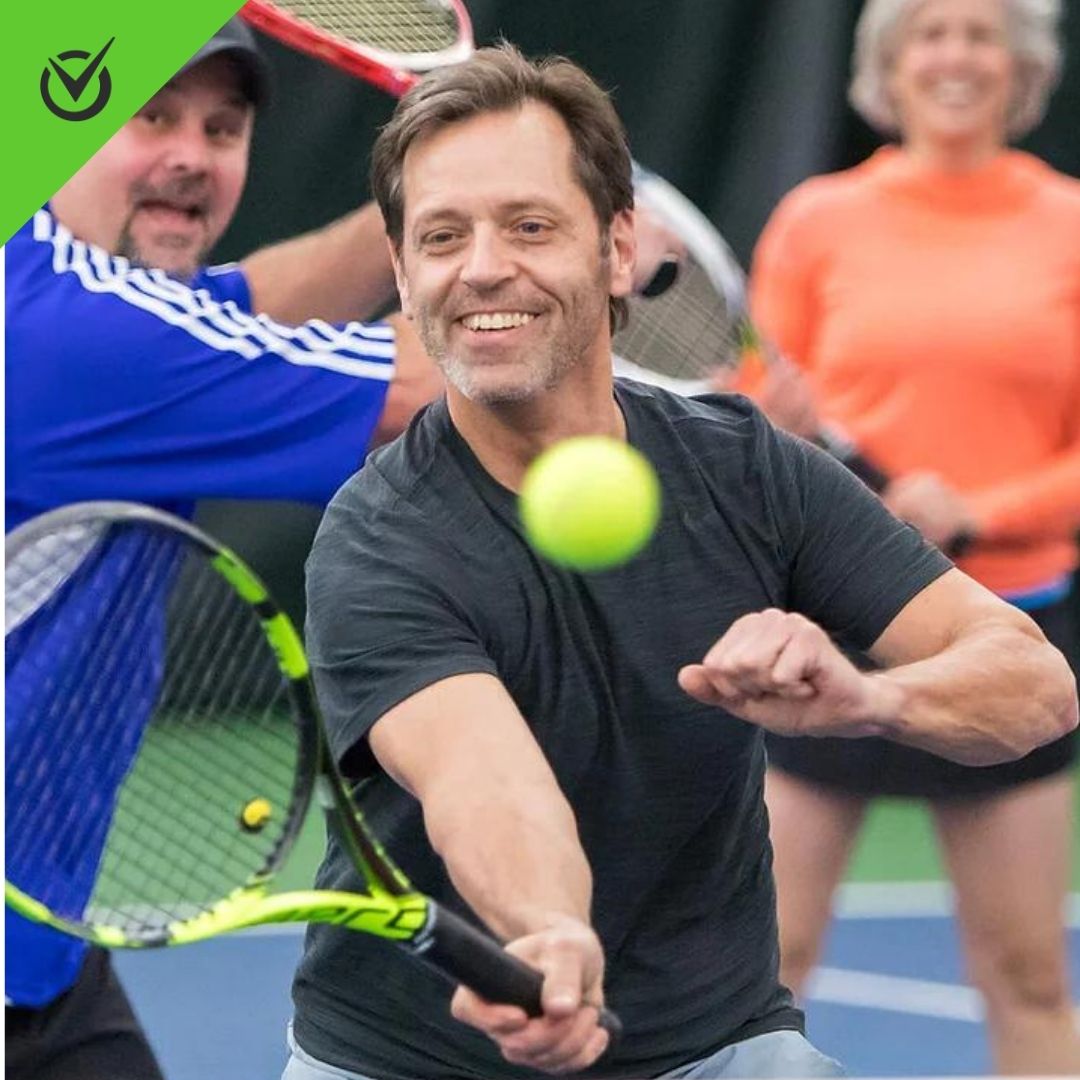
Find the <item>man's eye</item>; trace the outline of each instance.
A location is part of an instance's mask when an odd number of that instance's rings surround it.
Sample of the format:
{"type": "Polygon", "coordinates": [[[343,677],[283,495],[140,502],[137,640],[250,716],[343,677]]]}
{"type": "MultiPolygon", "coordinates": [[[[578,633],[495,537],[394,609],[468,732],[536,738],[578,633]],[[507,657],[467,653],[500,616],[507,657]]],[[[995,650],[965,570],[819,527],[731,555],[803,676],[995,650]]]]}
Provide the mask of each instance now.
{"type": "Polygon", "coordinates": [[[547,224],[541,221],[531,219],[520,222],[517,226],[517,231],[527,236],[541,236],[549,230],[547,224]]]}
{"type": "Polygon", "coordinates": [[[241,131],[241,127],[234,124],[215,124],[207,126],[206,131],[207,137],[218,142],[225,142],[234,140],[240,137],[241,131]]]}

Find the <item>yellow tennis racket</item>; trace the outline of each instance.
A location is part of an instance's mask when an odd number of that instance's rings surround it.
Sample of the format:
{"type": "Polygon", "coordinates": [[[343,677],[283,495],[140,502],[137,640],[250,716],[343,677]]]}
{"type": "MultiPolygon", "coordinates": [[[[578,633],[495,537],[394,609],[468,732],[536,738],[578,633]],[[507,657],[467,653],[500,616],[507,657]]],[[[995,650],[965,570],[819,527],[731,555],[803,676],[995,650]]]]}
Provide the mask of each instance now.
{"type": "MultiPolygon", "coordinates": [[[[541,974],[511,955],[478,926],[415,890],[367,827],[330,754],[299,636],[255,575],[237,556],[187,521],[129,502],[77,503],[43,515],[12,531],[6,542],[5,605],[7,743],[6,902],[26,917],[109,948],[181,945],[260,923],[307,921],[330,923],[390,940],[485,998],[540,1013],[541,974]],[[366,883],[363,893],[316,890],[274,894],[270,888],[299,831],[314,794],[366,883]]],[[[605,1011],[601,1023],[616,1033],[619,1020],[605,1011]]]]}

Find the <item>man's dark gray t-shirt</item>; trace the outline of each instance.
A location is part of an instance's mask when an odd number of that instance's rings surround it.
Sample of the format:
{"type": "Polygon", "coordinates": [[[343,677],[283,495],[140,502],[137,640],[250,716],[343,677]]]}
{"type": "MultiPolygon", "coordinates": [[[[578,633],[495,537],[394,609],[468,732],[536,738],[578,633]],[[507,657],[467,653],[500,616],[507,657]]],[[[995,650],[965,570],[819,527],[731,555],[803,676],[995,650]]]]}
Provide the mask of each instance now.
{"type": "MultiPolygon", "coordinates": [[[[801,612],[853,647],[869,647],[908,600],[951,565],[836,463],[807,444],[775,431],[747,401],[733,396],[689,400],[621,379],[615,387],[632,443],[657,466],[663,489],[662,522],[647,551],[621,568],[583,576],[544,562],[523,540],[513,494],[488,476],[453,426],[444,401],[434,404],[342,488],[326,512],[308,566],[308,645],[334,752],[361,784],[361,803],[391,853],[419,888],[461,912],[467,911],[426,840],[419,804],[375,766],[364,737],[385,711],[436,680],[467,672],[490,672],[504,683],[543,749],[575,814],[594,878],[593,921],[606,950],[606,998],[625,1023],[625,1036],[589,1075],[650,1077],[764,1031],[801,1027],[801,1015],[777,980],[777,941],[767,821],[762,798],[764,751],[760,730],[682,693],[675,679],[680,666],[698,661],[739,616],[771,607],[801,612]]],[[[504,1062],[493,1043],[449,1017],[450,985],[386,943],[339,928],[313,926],[294,986],[296,1038],[316,1058],[373,1077],[520,1077],[540,1075],[504,1062]]],[[[321,887],[356,888],[361,882],[333,843],[318,877],[321,887]]]]}

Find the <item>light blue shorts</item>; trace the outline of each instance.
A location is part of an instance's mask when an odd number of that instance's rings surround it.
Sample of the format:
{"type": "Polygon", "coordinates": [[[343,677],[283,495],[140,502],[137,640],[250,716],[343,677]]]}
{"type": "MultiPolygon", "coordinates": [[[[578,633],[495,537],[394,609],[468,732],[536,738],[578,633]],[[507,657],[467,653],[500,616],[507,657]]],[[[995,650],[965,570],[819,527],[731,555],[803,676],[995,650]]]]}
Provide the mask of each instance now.
{"type": "MultiPolygon", "coordinates": [[[[757,1036],[726,1047],[707,1058],[690,1063],[662,1076],[674,1080],[801,1080],[829,1077],[842,1077],[846,1075],[839,1064],[818,1051],[799,1033],[792,1031],[778,1031],[757,1036]]],[[[294,1039],[290,1024],[288,1040],[291,1055],[281,1080],[370,1080],[362,1075],[323,1063],[313,1058],[300,1048],[294,1039]]]]}

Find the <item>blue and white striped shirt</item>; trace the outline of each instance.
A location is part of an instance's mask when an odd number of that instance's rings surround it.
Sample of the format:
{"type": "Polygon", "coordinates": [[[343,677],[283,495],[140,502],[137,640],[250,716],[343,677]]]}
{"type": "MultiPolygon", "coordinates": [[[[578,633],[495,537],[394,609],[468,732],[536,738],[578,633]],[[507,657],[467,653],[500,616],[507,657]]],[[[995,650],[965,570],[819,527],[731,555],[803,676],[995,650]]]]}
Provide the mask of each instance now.
{"type": "Polygon", "coordinates": [[[251,313],[247,279],[235,266],[202,270],[189,285],[154,269],[141,268],[77,239],[46,210],[41,210],[7,244],[7,528],[54,506],[90,498],[123,498],[148,502],[182,513],[201,497],[281,498],[324,503],[361,462],[381,412],[393,370],[394,332],[386,323],[333,325],[314,320],[294,328],[251,313]]]}

